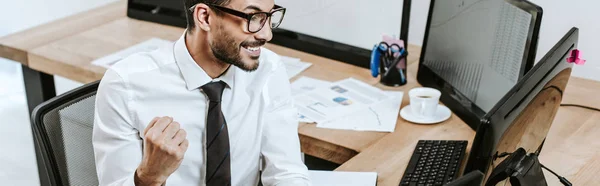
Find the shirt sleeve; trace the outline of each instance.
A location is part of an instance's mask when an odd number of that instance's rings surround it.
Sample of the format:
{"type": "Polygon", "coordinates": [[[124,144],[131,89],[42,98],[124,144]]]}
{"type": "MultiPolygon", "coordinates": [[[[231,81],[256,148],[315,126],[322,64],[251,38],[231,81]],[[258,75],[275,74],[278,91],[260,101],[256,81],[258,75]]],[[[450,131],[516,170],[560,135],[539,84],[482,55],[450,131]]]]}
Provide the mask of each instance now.
{"type": "Polygon", "coordinates": [[[301,159],[300,144],[298,134],[298,129],[297,110],[293,104],[293,98],[290,91],[290,84],[284,67],[280,64],[279,67],[274,69],[273,75],[268,79],[263,91],[263,98],[266,104],[265,111],[263,116],[264,120],[262,141],[261,148],[261,153],[264,159],[264,168],[262,174],[262,181],[265,186],[311,186],[308,176],[308,171],[301,159]]]}
{"type": "Polygon", "coordinates": [[[134,127],[131,115],[128,108],[130,102],[130,98],[127,85],[119,75],[114,71],[109,69],[105,74],[99,86],[96,96],[96,103],[94,120],[93,135],[92,139],[99,185],[134,185],[134,175],[136,170],[142,159],[142,142],[138,130],[134,127]]]}

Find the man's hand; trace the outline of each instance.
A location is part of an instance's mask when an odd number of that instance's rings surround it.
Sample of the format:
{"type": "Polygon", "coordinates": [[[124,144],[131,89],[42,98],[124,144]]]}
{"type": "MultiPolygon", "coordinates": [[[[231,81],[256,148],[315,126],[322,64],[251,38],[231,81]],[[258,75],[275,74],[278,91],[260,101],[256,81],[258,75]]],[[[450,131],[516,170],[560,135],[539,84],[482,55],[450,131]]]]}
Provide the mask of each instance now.
{"type": "Polygon", "coordinates": [[[137,168],[135,176],[135,184],[139,186],[142,185],[161,185],[165,183],[167,179],[180,165],[182,161],[189,144],[188,140],[186,138],[186,132],[182,129],[180,129],[180,124],[173,121],[173,117],[156,117],[151,121],[144,131],[143,158],[139,167],[137,168]]]}

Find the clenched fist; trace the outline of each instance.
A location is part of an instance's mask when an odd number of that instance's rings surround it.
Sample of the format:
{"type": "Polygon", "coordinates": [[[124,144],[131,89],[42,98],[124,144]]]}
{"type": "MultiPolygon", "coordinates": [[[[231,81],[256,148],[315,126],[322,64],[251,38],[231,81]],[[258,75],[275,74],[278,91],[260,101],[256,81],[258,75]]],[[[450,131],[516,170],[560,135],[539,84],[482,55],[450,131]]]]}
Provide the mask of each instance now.
{"type": "Polygon", "coordinates": [[[156,117],[151,121],[144,131],[143,154],[143,159],[136,171],[135,178],[135,184],[139,186],[142,185],[161,185],[165,183],[167,179],[180,165],[182,161],[189,144],[188,140],[186,138],[186,132],[182,129],[180,129],[180,124],[174,121],[172,117],[168,117],[156,117]]]}

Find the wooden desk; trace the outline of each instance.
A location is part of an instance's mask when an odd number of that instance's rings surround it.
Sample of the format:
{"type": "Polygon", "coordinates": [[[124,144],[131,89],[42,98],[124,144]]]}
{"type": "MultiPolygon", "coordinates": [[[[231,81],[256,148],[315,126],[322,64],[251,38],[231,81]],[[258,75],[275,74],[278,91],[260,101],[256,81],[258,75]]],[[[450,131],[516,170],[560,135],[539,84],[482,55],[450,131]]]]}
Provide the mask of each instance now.
{"type": "MultiPolygon", "coordinates": [[[[84,83],[92,82],[101,78],[106,69],[90,64],[93,60],[123,49],[153,37],[174,41],[183,33],[184,29],[131,19],[125,16],[125,1],[120,1],[103,7],[11,35],[0,39],[0,56],[19,61],[27,68],[28,73],[49,74],[61,76],[84,83]]],[[[303,152],[337,163],[342,164],[337,170],[350,171],[378,171],[378,186],[394,186],[398,184],[418,139],[441,139],[472,140],[475,132],[454,115],[449,120],[438,125],[417,125],[409,123],[399,117],[395,133],[362,132],[316,128],[313,124],[299,124],[299,133],[303,152]]],[[[574,107],[562,107],[559,111],[549,135],[541,159],[543,163],[554,169],[577,185],[600,185],[593,175],[600,170],[600,141],[595,138],[600,132],[600,113],[574,107]],[[571,161],[560,161],[565,157],[571,161]]],[[[415,79],[420,48],[415,46],[409,46],[409,63],[408,84],[398,88],[391,88],[380,85],[377,79],[370,77],[369,70],[276,45],[268,44],[266,47],[282,55],[296,57],[315,64],[301,75],[331,81],[352,77],[387,90],[408,90],[418,85],[415,79]]],[[[600,83],[571,77],[563,102],[581,104],[600,108],[600,100],[593,99],[594,93],[600,92],[600,83]]],[[[547,175],[550,185],[557,185],[554,177],[547,175]]],[[[28,92],[45,91],[44,86],[36,86],[41,90],[27,89],[28,92]]],[[[29,82],[41,84],[42,78],[35,78],[29,82]]],[[[408,105],[408,96],[404,96],[403,105],[408,105]]]]}

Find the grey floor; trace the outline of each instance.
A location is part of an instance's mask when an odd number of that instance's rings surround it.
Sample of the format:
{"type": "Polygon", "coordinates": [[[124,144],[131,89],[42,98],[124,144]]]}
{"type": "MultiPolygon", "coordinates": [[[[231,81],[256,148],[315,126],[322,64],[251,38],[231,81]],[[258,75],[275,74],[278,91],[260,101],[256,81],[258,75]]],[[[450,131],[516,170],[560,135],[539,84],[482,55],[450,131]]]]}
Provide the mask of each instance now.
{"type": "MultiPolygon", "coordinates": [[[[1,185],[22,185],[26,186],[39,184],[36,162],[33,146],[33,142],[27,107],[25,98],[23,80],[20,63],[6,59],[0,57],[0,175],[1,185]]],[[[46,0],[20,0],[16,1],[0,0],[0,37],[7,35],[76,13],[109,3],[115,0],[54,0],[50,1],[46,0]]],[[[55,77],[55,82],[58,95],[82,84],[60,77],[55,77]]]]}

